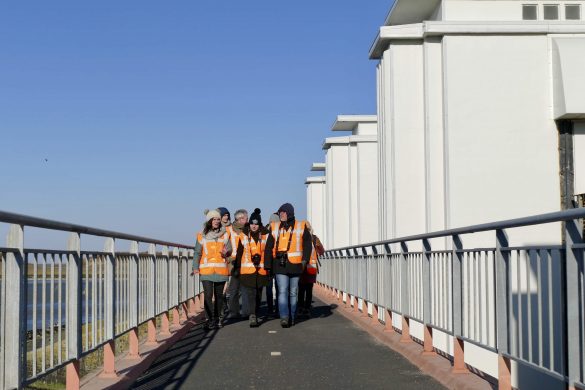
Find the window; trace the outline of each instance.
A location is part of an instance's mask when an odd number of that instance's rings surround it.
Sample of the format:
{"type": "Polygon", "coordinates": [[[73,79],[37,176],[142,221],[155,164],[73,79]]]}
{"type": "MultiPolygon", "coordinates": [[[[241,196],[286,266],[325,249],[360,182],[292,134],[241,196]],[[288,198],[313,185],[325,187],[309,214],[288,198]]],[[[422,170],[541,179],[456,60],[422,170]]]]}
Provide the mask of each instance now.
{"type": "Polygon", "coordinates": [[[525,20],[537,20],[537,5],[535,4],[531,4],[527,5],[523,5],[522,8],[522,19],[525,20]]]}
{"type": "Polygon", "coordinates": [[[544,5],[543,11],[544,10],[543,16],[544,14],[544,20],[558,20],[559,18],[559,9],[558,5],[544,5]]]}
{"type": "Polygon", "coordinates": [[[568,20],[580,20],[581,18],[581,9],[580,5],[576,4],[571,4],[573,5],[565,5],[565,19],[568,20]]]}

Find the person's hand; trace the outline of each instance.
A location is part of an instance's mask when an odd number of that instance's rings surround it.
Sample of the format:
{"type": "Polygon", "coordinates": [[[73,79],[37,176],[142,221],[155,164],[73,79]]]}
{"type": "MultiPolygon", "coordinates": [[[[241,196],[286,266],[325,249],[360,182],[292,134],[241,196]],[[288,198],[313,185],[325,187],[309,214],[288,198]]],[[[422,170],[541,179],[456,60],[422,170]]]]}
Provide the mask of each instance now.
{"type": "Polygon", "coordinates": [[[197,269],[193,269],[190,275],[193,276],[199,273],[199,270],[197,269]]]}
{"type": "Polygon", "coordinates": [[[220,252],[220,253],[223,258],[227,257],[227,251],[226,247],[223,247],[220,252]]]}

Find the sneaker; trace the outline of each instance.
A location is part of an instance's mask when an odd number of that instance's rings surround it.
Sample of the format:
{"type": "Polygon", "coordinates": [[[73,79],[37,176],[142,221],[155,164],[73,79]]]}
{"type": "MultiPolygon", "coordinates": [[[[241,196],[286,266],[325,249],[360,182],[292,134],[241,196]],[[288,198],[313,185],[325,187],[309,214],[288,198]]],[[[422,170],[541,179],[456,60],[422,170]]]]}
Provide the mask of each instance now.
{"type": "Polygon", "coordinates": [[[210,331],[214,329],[215,327],[213,322],[211,321],[207,321],[204,325],[203,327],[204,331],[210,331]]]}
{"type": "Polygon", "coordinates": [[[282,328],[289,328],[289,319],[286,317],[285,317],[281,319],[280,322],[282,328]]]}
{"type": "Polygon", "coordinates": [[[250,315],[249,318],[249,326],[252,327],[258,327],[259,325],[258,319],[257,319],[256,315],[250,315]]]}

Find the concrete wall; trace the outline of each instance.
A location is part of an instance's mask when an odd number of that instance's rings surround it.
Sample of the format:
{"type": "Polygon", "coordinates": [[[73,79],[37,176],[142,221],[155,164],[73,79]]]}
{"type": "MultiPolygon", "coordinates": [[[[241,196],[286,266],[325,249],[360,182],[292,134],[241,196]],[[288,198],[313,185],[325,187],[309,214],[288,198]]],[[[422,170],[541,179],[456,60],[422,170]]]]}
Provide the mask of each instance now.
{"type": "Polygon", "coordinates": [[[326,211],[325,207],[326,203],[325,196],[326,196],[325,183],[325,178],[315,177],[307,179],[307,219],[310,223],[313,229],[313,233],[317,235],[321,240],[324,246],[327,248],[326,237],[326,229],[325,225],[326,211]]]}
{"type": "MultiPolygon", "coordinates": [[[[558,135],[551,111],[551,88],[548,40],[546,36],[448,36],[443,38],[445,119],[448,227],[456,227],[537,214],[559,210],[560,204],[558,148],[558,135]]],[[[549,225],[531,231],[530,237],[510,231],[513,244],[546,243],[559,243],[560,231],[559,226],[549,225]]],[[[465,243],[479,246],[494,243],[493,237],[488,237],[485,242],[465,243]]]]}
{"type": "Polygon", "coordinates": [[[377,142],[372,140],[368,141],[355,143],[357,166],[357,181],[356,186],[358,190],[357,192],[358,218],[357,223],[359,227],[357,230],[356,244],[372,242],[379,240],[378,218],[378,170],[377,147],[377,142]]]}
{"type": "Polygon", "coordinates": [[[349,164],[350,158],[348,137],[336,137],[334,138],[329,138],[325,141],[332,143],[327,146],[326,155],[326,187],[327,197],[326,234],[328,246],[334,248],[348,246],[350,242],[350,179],[349,164]]]}

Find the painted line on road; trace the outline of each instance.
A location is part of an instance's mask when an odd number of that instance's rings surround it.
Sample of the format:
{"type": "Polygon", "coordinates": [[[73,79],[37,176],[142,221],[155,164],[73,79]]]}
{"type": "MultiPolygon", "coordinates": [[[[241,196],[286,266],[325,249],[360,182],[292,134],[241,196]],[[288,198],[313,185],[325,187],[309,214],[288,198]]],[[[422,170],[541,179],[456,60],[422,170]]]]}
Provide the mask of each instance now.
{"type": "Polygon", "coordinates": [[[281,352],[271,352],[271,356],[281,356],[281,352]]]}
{"type": "Polygon", "coordinates": [[[278,332],[276,331],[268,331],[269,334],[275,334],[278,332]]]}

